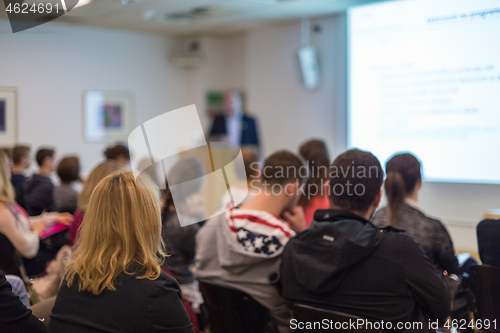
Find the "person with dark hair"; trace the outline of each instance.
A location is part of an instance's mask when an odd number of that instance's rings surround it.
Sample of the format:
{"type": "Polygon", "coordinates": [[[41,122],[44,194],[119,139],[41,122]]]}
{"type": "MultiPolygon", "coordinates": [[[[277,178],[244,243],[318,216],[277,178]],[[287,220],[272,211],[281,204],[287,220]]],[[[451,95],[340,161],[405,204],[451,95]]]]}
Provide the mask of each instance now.
{"type": "Polygon", "coordinates": [[[36,160],[39,166],[39,173],[34,175],[23,184],[23,190],[26,201],[30,209],[30,216],[36,216],[41,214],[45,211],[52,211],[54,203],[53,196],[54,185],[50,177],[50,173],[54,171],[55,167],[55,151],[52,149],[41,148],[36,154],[36,160]]]}
{"type": "Polygon", "coordinates": [[[62,183],[54,189],[54,200],[55,210],[58,212],[67,212],[73,214],[77,208],[77,204],[78,192],[72,187],[73,183],[80,179],[80,165],[78,157],[74,156],[62,158],[57,168],[57,173],[62,183]]]}
{"type": "Polygon", "coordinates": [[[418,194],[422,184],[421,164],[415,156],[409,153],[395,154],[386,164],[387,177],[385,183],[385,191],[388,201],[388,206],[377,211],[373,218],[373,223],[381,227],[390,226],[403,230],[417,243],[421,246],[435,268],[441,272],[445,271],[450,274],[456,274],[459,267],[450,235],[441,221],[426,215],[418,205],[418,194]]]}
{"type": "Polygon", "coordinates": [[[325,141],[315,139],[305,142],[299,149],[299,154],[307,162],[309,169],[309,178],[299,201],[299,205],[303,207],[307,226],[314,220],[314,212],[319,209],[327,209],[329,206],[329,202],[327,189],[330,161],[328,150],[325,141]]]}
{"type": "Polygon", "coordinates": [[[382,197],[383,170],[377,158],[369,152],[353,149],[345,152],[336,158],[330,168],[330,209],[316,211],[313,221],[309,228],[292,238],[284,249],[280,274],[284,297],[288,302],[306,304],[351,314],[368,320],[390,322],[394,330],[398,323],[420,323],[421,327],[416,330],[414,325],[408,332],[430,332],[428,320],[444,320],[450,313],[450,295],[442,274],[438,274],[430,263],[422,250],[410,237],[391,227],[381,229],[369,222],[382,197]]]}
{"type": "Polygon", "coordinates": [[[478,250],[480,258],[483,264],[495,266],[500,268],[500,220],[492,218],[486,218],[480,222],[477,226],[477,230],[478,250]]]}
{"type": "Polygon", "coordinates": [[[14,188],[16,196],[15,199],[17,203],[29,213],[30,213],[29,207],[25,200],[24,195],[22,188],[26,178],[24,174],[25,170],[29,168],[30,164],[30,155],[31,149],[27,146],[17,145],[12,150],[12,154],[13,166],[12,171],[11,182],[14,188]]]}
{"type": "Polygon", "coordinates": [[[109,147],[104,151],[104,155],[106,159],[107,160],[116,162],[119,166],[123,168],[127,167],[130,162],[130,153],[128,147],[122,144],[116,144],[115,146],[109,147]]]}
{"type": "Polygon", "coordinates": [[[165,244],[170,255],[162,264],[162,268],[171,272],[177,280],[184,296],[191,304],[195,312],[199,313],[199,306],[203,301],[197,283],[189,266],[194,265],[195,249],[195,236],[199,229],[199,225],[195,223],[181,227],[178,214],[182,214],[186,218],[193,217],[194,221],[199,221],[204,213],[204,209],[203,198],[200,192],[203,184],[201,181],[193,181],[205,175],[204,167],[198,159],[194,157],[187,157],[177,162],[171,169],[167,177],[168,181],[173,185],[189,182],[189,186],[185,186],[175,193],[175,204],[174,201],[174,196],[167,183],[163,198],[162,219],[162,237],[165,244]],[[194,202],[198,204],[191,204],[194,202]]]}
{"type": "Polygon", "coordinates": [[[267,158],[261,171],[259,189],[253,198],[246,203],[211,219],[199,230],[196,239],[196,269],[195,274],[198,280],[238,289],[248,294],[268,309],[276,321],[280,332],[290,332],[289,322],[291,314],[283,299],[274,284],[278,278],[281,254],[285,245],[294,234],[305,229],[303,211],[300,206],[295,206],[299,187],[307,173],[307,168],[299,157],[289,151],[279,151],[267,158]]]}

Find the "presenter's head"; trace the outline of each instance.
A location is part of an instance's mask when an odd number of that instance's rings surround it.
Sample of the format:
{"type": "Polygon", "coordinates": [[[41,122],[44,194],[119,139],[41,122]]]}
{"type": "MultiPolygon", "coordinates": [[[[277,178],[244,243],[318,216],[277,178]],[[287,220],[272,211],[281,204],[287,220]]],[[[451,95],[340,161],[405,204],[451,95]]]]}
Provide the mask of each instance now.
{"type": "Polygon", "coordinates": [[[224,108],[226,115],[226,116],[231,117],[231,116],[240,114],[243,112],[242,107],[242,99],[241,94],[239,91],[235,90],[225,91],[223,98],[224,108]]]}
{"type": "Polygon", "coordinates": [[[395,225],[399,217],[401,209],[404,203],[405,199],[410,198],[417,202],[418,196],[418,192],[420,189],[422,184],[421,163],[415,156],[409,153],[399,153],[390,158],[386,164],[386,169],[387,177],[385,183],[385,189],[388,201],[389,209],[389,221],[391,225],[395,225]]]}

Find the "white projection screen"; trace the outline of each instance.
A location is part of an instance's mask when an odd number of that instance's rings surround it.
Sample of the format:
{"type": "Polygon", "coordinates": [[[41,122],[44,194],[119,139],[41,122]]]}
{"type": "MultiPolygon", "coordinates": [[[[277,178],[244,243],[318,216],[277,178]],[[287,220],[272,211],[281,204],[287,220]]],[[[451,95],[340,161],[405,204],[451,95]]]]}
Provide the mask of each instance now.
{"type": "Polygon", "coordinates": [[[405,0],[386,2],[351,8],[348,13],[348,145],[373,152],[384,164],[393,153],[405,151],[413,152],[423,163],[424,176],[427,181],[469,183],[500,183],[500,0],[405,0]]]}

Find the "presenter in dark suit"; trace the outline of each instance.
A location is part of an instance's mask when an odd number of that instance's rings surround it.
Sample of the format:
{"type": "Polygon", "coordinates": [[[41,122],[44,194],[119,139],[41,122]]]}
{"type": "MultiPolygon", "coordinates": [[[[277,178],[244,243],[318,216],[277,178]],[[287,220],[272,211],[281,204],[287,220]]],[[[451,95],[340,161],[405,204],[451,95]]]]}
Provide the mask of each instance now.
{"type": "Polygon", "coordinates": [[[229,91],[224,94],[224,104],[225,114],[219,115],[214,118],[213,124],[209,135],[212,140],[226,142],[241,146],[255,146],[258,150],[260,143],[258,132],[258,127],[255,119],[244,114],[242,108],[242,102],[240,93],[236,91],[229,91]]]}

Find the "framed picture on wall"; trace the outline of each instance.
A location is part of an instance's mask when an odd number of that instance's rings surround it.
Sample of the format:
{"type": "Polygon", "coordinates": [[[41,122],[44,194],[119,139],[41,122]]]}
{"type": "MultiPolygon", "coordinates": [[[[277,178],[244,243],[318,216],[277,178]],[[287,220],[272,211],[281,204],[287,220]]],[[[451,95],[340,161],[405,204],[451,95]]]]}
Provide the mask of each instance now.
{"type": "Polygon", "coordinates": [[[17,89],[10,87],[0,87],[0,147],[10,147],[14,146],[17,142],[17,89]]]}
{"type": "Polygon", "coordinates": [[[134,97],[131,92],[87,90],[84,94],[84,120],[84,139],[88,142],[106,142],[127,141],[129,133],[135,128],[134,97]]]}

